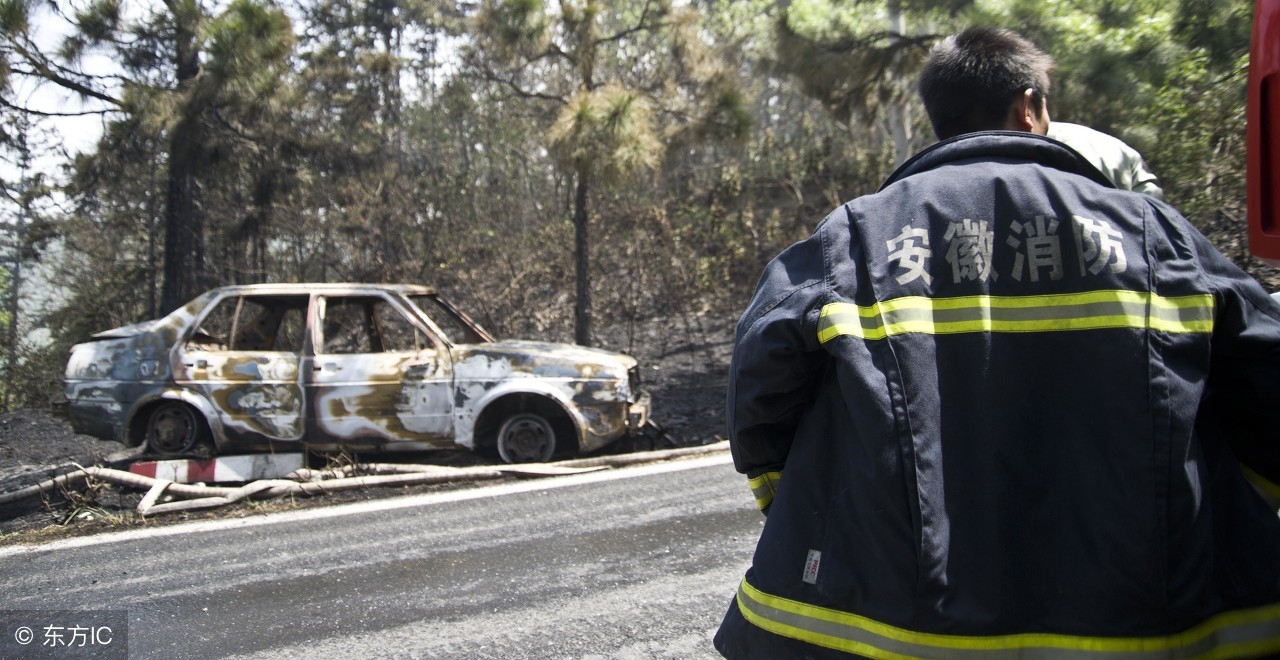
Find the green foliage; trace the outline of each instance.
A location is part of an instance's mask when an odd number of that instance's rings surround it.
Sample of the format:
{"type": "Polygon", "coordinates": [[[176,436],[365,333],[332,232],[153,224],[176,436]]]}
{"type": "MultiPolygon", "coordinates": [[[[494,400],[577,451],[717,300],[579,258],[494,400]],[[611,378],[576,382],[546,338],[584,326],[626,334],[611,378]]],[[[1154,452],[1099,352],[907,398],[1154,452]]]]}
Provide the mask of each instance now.
{"type": "Polygon", "coordinates": [[[1214,69],[1229,68],[1243,54],[1248,51],[1253,11],[1253,2],[1210,0],[1178,0],[1176,7],[1175,33],[1181,42],[1193,49],[1203,52],[1208,58],[1208,64],[1214,69]]]}
{"type": "Polygon", "coordinates": [[[477,47],[498,62],[514,64],[522,57],[532,57],[543,51],[549,43],[551,25],[544,9],[544,3],[539,0],[485,0],[473,23],[473,28],[478,39],[477,47]]]}
{"type": "Polygon", "coordinates": [[[278,83],[280,76],[294,45],[294,37],[289,19],[284,12],[253,0],[235,0],[223,13],[209,23],[206,33],[209,63],[207,69],[216,86],[228,94],[250,100],[258,100],[269,96],[278,83]]]}
{"type": "Polygon", "coordinates": [[[28,22],[29,12],[26,0],[0,0],[0,32],[11,35],[22,35],[27,33],[29,28],[28,22]]]}
{"type": "Polygon", "coordinates": [[[967,2],[930,3],[926,2],[904,3],[897,0],[870,0],[844,4],[827,0],[806,0],[790,4],[785,11],[780,12],[774,25],[777,47],[775,69],[797,80],[806,94],[822,102],[839,122],[847,124],[856,141],[863,139],[858,125],[873,125],[879,130],[868,137],[878,142],[891,145],[898,163],[927,142],[922,110],[914,100],[914,77],[933,42],[941,35],[937,31],[955,23],[955,14],[968,6],[967,2]]]}
{"type": "Polygon", "coordinates": [[[615,181],[641,171],[655,169],[660,162],[664,147],[657,135],[649,100],[637,92],[614,83],[600,88],[579,93],[563,106],[548,135],[550,145],[557,158],[571,170],[576,171],[599,166],[598,173],[604,181],[615,181]]]}
{"type": "Polygon", "coordinates": [[[82,57],[88,49],[109,42],[122,28],[122,9],[118,0],[97,0],[76,11],[75,22],[79,30],[66,36],[60,49],[59,56],[69,62],[80,62],[82,57]]]}
{"type": "Polygon", "coordinates": [[[564,1],[555,16],[525,1],[487,1],[473,26],[482,36],[478,47],[468,50],[467,59],[483,77],[503,84],[523,97],[549,106],[554,118],[546,141],[566,179],[572,176],[575,271],[575,341],[591,343],[590,199],[598,184],[615,182],[658,165],[664,150],[656,118],[669,118],[664,130],[676,144],[718,132],[702,128],[719,126],[740,135],[743,114],[734,110],[733,79],[698,34],[698,19],[692,8],[677,9],[661,1],[607,5],[594,0],[564,1]]]}

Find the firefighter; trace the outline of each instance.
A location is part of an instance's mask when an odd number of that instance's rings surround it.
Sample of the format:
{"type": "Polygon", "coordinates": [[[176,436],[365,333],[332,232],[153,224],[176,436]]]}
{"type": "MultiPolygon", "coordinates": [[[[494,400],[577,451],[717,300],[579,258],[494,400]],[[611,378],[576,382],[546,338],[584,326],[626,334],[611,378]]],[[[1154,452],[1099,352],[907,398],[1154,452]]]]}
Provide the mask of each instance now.
{"type": "Polygon", "coordinates": [[[945,39],[931,52],[918,86],[940,142],[910,158],[876,193],[853,200],[828,215],[811,236],[769,263],[738,326],[729,387],[729,420],[733,457],[767,517],[756,553],[714,641],[728,658],[917,657],[1236,657],[1280,653],[1280,519],[1248,481],[1280,493],[1280,305],[1208,243],[1174,208],[1147,195],[1117,189],[1079,154],[1045,137],[1052,60],[1019,34],[980,26],[945,39]]]}
{"type": "Polygon", "coordinates": [[[1118,138],[1085,126],[1067,122],[1053,121],[1049,125],[1047,136],[1070,146],[1104,174],[1112,184],[1121,189],[1132,190],[1163,199],[1163,193],[1156,176],[1149,168],[1139,152],[1118,138]]]}

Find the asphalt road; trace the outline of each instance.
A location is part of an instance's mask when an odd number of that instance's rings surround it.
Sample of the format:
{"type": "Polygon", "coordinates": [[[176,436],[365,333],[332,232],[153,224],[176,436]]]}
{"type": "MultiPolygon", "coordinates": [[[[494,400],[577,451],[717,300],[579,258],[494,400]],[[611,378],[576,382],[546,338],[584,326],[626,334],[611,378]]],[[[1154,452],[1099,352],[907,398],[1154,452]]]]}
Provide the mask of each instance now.
{"type": "MultiPolygon", "coordinates": [[[[748,562],[763,520],[755,509],[745,482],[722,454],[678,463],[685,469],[664,472],[662,465],[242,519],[192,524],[84,538],[37,547],[0,548],[0,658],[27,657],[50,635],[40,616],[68,627],[91,627],[77,619],[128,612],[128,658],[217,658],[408,657],[437,658],[717,658],[709,640],[748,562]],[[30,616],[35,639],[25,647],[15,646],[15,630],[30,616]],[[98,615],[54,610],[94,610],[98,615]]],[[[117,631],[111,643],[94,648],[93,658],[123,651],[117,631]]],[[[66,648],[45,657],[71,657],[66,648]]]]}

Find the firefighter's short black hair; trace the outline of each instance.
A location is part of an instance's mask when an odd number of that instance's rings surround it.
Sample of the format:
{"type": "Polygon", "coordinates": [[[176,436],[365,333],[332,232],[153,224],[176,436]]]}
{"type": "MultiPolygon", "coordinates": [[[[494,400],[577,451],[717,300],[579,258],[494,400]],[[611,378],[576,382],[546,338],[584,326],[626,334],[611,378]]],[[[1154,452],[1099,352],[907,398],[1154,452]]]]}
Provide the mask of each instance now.
{"type": "Polygon", "coordinates": [[[969,132],[1004,129],[1012,101],[1028,89],[1033,90],[1032,101],[1036,112],[1042,111],[1050,86],[1050,76],[1055,64],[1053,59],[1024,37],[1010,30],[991,26],[975,26],[942,40],[932,49],[919,79],[918,88],[935,133],[940,140],[969,132]]]}

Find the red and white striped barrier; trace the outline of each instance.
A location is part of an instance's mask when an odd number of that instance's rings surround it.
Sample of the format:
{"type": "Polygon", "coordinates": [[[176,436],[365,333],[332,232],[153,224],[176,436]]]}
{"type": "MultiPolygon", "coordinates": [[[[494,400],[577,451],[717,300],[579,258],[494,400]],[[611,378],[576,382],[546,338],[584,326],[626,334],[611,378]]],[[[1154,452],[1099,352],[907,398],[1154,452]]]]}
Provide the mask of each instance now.
{"type": "Polygon", "coordinates": [[[247,482],[263,479],[281,478],[303,467],[304,462],[302,453],[262,454],[227,456],[197,460],[167,460],[138,462],[130,465],[129,472],[148,477],[186,484],[201,483],[247,482]]]}

